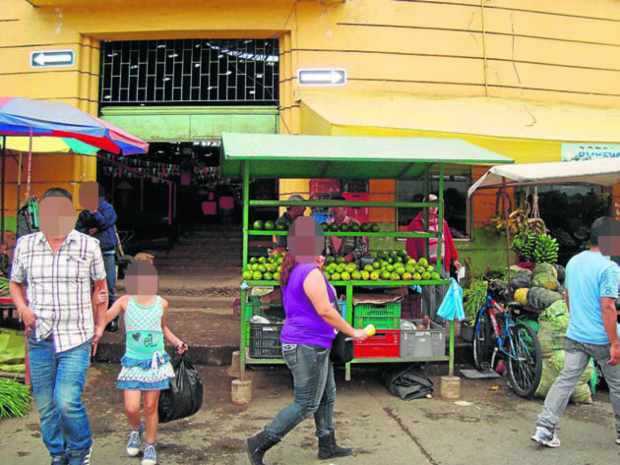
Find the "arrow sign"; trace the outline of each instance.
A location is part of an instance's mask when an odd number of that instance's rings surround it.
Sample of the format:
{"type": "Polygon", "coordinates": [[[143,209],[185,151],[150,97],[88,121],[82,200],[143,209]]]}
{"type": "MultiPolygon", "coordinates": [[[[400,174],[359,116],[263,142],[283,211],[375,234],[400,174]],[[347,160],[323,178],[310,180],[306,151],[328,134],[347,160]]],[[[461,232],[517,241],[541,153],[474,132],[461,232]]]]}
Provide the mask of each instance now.
{"type": "Polygon", "coordinates": [[[343,69],[300,69],[298,72],[298,81],[300,86],[341,86],[347,84],[347,72],[343,69]]]}
{"type": "Polygon", "coordinates": [[[30,63],[33,68],[54,67],[62,67],[73,66],[75,63],[75,52],[72,50],[56,50],[52,51],[35,51],[30,54],[30,63]]]}

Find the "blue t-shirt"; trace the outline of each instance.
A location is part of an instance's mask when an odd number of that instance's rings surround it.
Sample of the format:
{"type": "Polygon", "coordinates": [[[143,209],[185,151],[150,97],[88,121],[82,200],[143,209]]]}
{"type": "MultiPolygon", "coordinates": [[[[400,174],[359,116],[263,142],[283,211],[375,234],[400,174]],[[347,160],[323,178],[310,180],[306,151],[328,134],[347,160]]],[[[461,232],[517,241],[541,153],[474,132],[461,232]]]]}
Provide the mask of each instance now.
{"type": "Polygon", "coordinates": [[[579,343],[602,345],[609,344],[609,339],[605,329],[601,312],[600,299],[606,297],[616,299],[618,295],[618,289],[620,281],[620,268],[607,257],[598,252],[590,251],[584,251],[571,259],[566,268],[566,287],[568,291],[570,310],[570,320],[567,337],[579,343]]]}

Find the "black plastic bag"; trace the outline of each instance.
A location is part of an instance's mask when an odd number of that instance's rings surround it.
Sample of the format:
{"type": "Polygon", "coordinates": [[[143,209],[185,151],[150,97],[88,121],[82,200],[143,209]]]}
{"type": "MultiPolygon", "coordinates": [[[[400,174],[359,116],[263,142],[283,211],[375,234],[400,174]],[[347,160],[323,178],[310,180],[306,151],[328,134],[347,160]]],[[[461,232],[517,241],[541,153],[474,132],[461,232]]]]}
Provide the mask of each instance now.
{"type": "Polygon", "coordinates": [[[424,398],[433,393],[433,382],[428,378],[417,375],[414,372],[415,368],[410,366],[403,370],[390,371],[383,374],[384,382],[390,393],[398,397],[402,400],[412,400],[424,398]]]}
{"type": "Polygon", "coordinates": [[[158,411],[159,413],[159,422],[164,423],[188,417],[199,411],[202,405],[203,397],[203,386],[197,370],[193,366],[188,356],[184,355],[171,361],[175,372],[175,378],[171,379],[171,388],[161,392],[158,411]]]}
{"type": "Polygon", "coordinates": [[[351,337],[347,337],[344,333],[338,332],[332,344],[332,348],[330,353],[330,357],[332,362],[337,365],[343,365],[350,362],[353,358],[353,342],[351,337]]]}

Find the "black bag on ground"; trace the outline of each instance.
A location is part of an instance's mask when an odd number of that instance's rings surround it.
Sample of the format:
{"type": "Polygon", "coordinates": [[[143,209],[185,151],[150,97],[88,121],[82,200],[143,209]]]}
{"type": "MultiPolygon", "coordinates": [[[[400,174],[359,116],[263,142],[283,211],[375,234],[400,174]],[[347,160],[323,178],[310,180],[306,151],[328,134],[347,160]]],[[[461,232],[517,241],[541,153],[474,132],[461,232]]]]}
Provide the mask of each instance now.
{"type": "Polygon", "coordinates": [[[164,423],[188,417],[199,411],[202,405],[203,397],[203,386],[197,370],[193,366],[188,356],[184,355],[173,360],[172,363],[175,373],[175,378],[171,379],[171,388],[161,392],[158,410],[160,423],[164,423]]]}
{"type": "Polygon", "coordinates": [[[414,373],[415,368],[410,366],[403,370],[388,371],[383,374],[384,382],[390,393],[398,397],[402,400],[411,400],[424,398],[428,395],[433,393],[433,382],[428,378],[418,375],[414,373]]]}
{"type": "Polygon", "coordinates": [[[343,365],[350,362],[353,358],[353,340],[342,332],[338,332],[338,333],[332,344],[330,356],[332,362],[337,365],[343,365]]]}

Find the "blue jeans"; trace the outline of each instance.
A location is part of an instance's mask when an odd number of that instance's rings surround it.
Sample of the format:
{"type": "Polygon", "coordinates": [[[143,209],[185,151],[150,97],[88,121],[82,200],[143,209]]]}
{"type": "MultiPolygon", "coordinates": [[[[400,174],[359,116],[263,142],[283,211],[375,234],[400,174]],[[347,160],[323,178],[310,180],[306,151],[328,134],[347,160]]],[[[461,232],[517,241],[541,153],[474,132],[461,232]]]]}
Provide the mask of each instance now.
{"type": "Polygon", "coordinates": [[[560,418],[563,414],[573,392],[588,364],[591,357],[598,362],[609,388],[609,395],[615,417],[617,432],[620,436],[620,365],[612,366],[607,363],[610,357],[610,345],[598,345],[584,344],[565,338],[565,361],[563,369],[550,389],[546,397],[543,410],[537,420],[537,426],[553,431],[558,427],[560,418]]]}
{"type": "Polygon", "coordinates": [[[52,337],[38,342],[31,336],[28,343],[32,389],[40,417],[40,428],[43,441],[52,456],[67,456],[71,465],[80,464],[81,460],[90,450],[92,443],[91,432],[87,415],[81,399],[90,362],[91,345],[90,341],[67,351],[56,353],[52,337]]]}
{"type": "Polygon", "coordinates": [[[103,252],[103,258],[106,275],[106,280],[108,289],[109,297],[109,307],[112,306],[116,299],[115,287],[116,283],[116,254],[114,250],[103,252]]]}
{"type": "Polygon", "coordinates": [[[333,414],[336,395],[336,387],[333,366],[330,359],[330,350],[306,345],[290,345],[284,344],[282,351],[284,359],[293,376],[294,382],[294,402],[279,412],[270,424],[264,428],[269,437],[275,441],[279,441],[296,426],[309,416],[314,415],[317,438],[334,432],[333,419],[333,414]]]}

